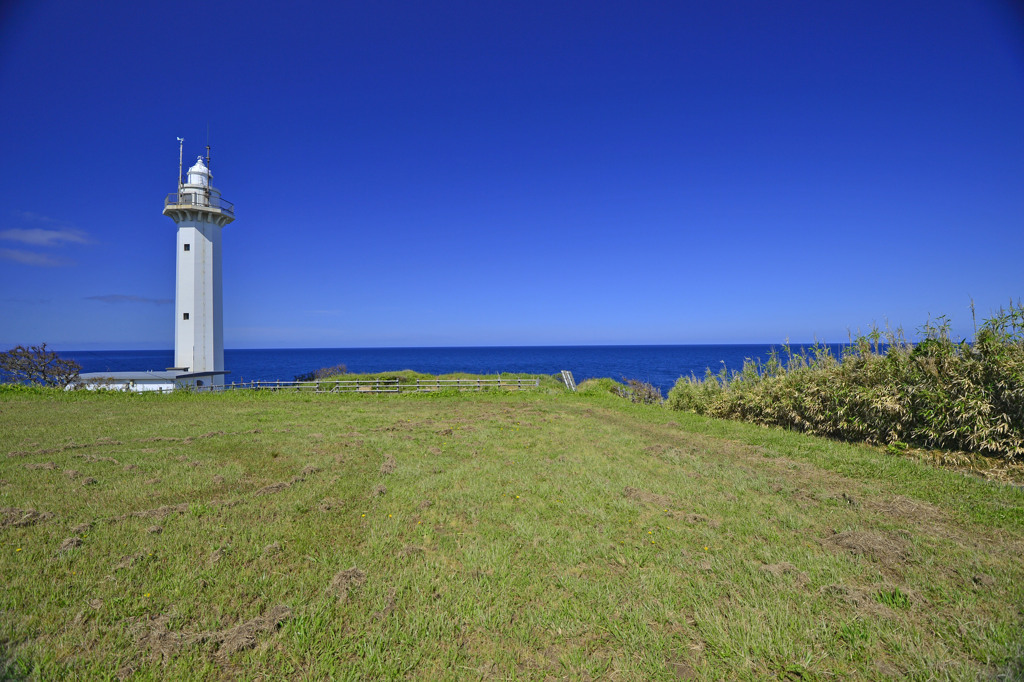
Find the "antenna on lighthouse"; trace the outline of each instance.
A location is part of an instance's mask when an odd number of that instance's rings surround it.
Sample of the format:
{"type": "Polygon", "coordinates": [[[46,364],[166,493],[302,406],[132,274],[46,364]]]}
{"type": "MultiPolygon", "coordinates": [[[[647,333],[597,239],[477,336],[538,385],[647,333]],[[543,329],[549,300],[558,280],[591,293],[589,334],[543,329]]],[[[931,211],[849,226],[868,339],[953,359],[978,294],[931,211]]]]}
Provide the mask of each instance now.
{"type": "Polygon", "coordinates": [[[179,142],[179,167],[178,186],[178,190],[179,196],[181,192],[183,165],[182,163],[183,145],[184,138],[180,137],[176,137],[179,142]]]}
{"type": "Polygon", "coordinates": [[[207,179],[206,192],[208,206],[211,198],[212,182],[212,174],[210,158],[209,129],[209,123],[208,121],[207,126],[206,163],[208,176],[207,179]]]}

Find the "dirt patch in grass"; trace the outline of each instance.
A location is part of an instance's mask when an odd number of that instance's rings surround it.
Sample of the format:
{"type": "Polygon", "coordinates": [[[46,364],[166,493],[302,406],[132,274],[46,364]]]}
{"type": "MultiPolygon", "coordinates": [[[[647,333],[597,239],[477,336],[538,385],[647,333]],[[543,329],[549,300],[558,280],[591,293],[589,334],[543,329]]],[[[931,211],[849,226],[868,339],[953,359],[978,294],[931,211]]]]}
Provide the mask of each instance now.
{"type": "Polygon", "coordinates": [[[84,541],[79,537],[69,537],[62,542],[58,549],[58,553],[63,553],[69,551],[82,545],[84,541]]]}
{"type": "Polygon", "coordinates": [[[787,562],[784,562],[776,564],[770,564],[762,565],[759,569],[761,572],[778,577],[780,576],[798,572],[795,566],[787,562]]]}
{"type": "Polygon", "coordinates": [[[148,510],[133,512],[129,516],[140,518],[155,519],[161,519],[173,514],[183,514],[187,512],[189,508],[189,503],[181,503],[174,505],[163,505],[157,508],[148,510]]]}
{"type": "MultiPolygon", "coordinates": [[[[167,627],[171,620],[169,615],[162,615],[146,620],[131,627],[135,632],[137,646],[149,652],[152,658],[164,660],[186,647],[200,643],[205,640],[202,635],[185,631],[172,631],[167,627]]],[[[133,670],[127,674],[126,678],[133,670]]]]}
{"type": "Polygon", "coordinates": [[[129,568],[135,564],[138,561],[144,558],[144,554],[136,554],[134,555],[129,555],[125,556],[114,566],[114,570],[119,570],[129,568]]]}
{"type": "Polygon", "coordinates": [[[220,475],[217,475],[213,476],[212,481],[215,484],[223,484],[226,480],[224,476],[220,475]]]}
{"type": "Polygon", "coordinates": [[[80,472],[74,469],[67,469],[62,472],[68,477],[73,480],[80,476],[80,472]]]}
{"type": "Polygon", "coordinates": [[[843,492],[842,495],[834,496],[830,499],[835,499],[836,501],[851,507],[855,508],[860,506],[860,501],[855,497],[847,492],[843,492]]]}
{"type": "Polygon", "coordinates": [[[18,457],[30,455],[39,455],[59,453],[71,450],[95,447],[114,446],[123,445],[121,441],[103,438],[90,443],[77,443],[71,442],[64,445],[50,448],[43,448],[34,450],[12,451],[7,454],[8,457],[18,457]]]}
{"type": "Polygon", "coordinates": [[[695,670],[688,662],[681,660],[667,662],[668,670],[679,680],[693,680],[698,678],[695,670]]]}
{"type": "Polygon", "coordinates": [[[385,458],[380,470],[380,474],[387,475],[394,473],[397,467],[397,462],[394,456],[389,453],[385,458]]]}
{"type": "Polygon", "coordinates": [[[795,566],[788,562],[783,562],[775,564],[767,564],[760,566],[759,571],[774,578],[779,578],[783,576],[792,575],[798,585],[804,585],[808,583],[810,579],[807,573],[798,570],[795,566]]]}
{"type": "Polygon", "coordinates": [[[627,486],[623,493],[626,498],[648,504],[664,507],[670,507],[673,503],[672,499],[667,496],[658,494],[627,486]]]}
{"type": "MultiPolygon", "coordinates": [[[[262,615],[230,628],[216,631],[194,632],[187,630],[173,631],[168,628],[171,618],[166,614],[136,622],[131,628],[135,635],[137,645],[149,654],[151,658],[165,661],[172,656],[189,647],[210,643],[214,644],[213,659],[221,664],[226,664],[230,655],[255,647],[260,637],[276,631],[282,623],[292,616],[292,608],[279,604],[262,615]]],[[[126,677],[135,671],[122,670],[126,677]]]]}
{"type": "Polygon", "coordinates": [[[254,494],[256,497],[280,493],[292,486],[292,482],[278,482],[264,487],[258,490],[254,494]]]}
{"type": "Polygon", "coordinates": [[[325,498],[319,502],[317,507],[319,511],[324,512],[330,511],[336,509],[342,508],[345,504],[343,500],[336,498],[325,498]]]}
{"type": "Polygon", "coordinates": [[[972,576],[972,581],[974,585],[980,588],[991,588],[996,585],[996,581],[991,575],[980,573],[972,576]]]}
{"type": "Polygon", "coordinates": [[[859,611],[867,615],[884,616],[892,616],[894,612],[891,608],[879,602],[877,596],[881,591],[892,590],[891,586],[883,586],[872,588],[866,588],[837,584],[824,586],[820,591],[821,594],[840,598],[844,602],[854,607],[859,611]]]}
{"type": "Polygon", "coordinates": [[[92,522],[84,522],[74,526],[70,531],[76,535],[81,535],[86,533],[90,530],[92,526],[92,522]]]}
{"type": "Polygon", "coordinates": [[[28,463],[24,465],[26,470],[55,470],[56,466],[54,462],[45,462],[43,463],[28,463]]]}
{"type": "Polygon", "coordinates": [[[130,518],[161,519],[173,514],[182,514],[187,512],[189,508],[189,503],[181,503],[174,505],[164,505],[154,509],[137,511],[110,518],[109,522],[116,522],[126,520],[130,518]]]}
{"type": "Polygon", "coordinates": [[[872,502],[868,506],[872,509],[886,516],[897,517],[919,522],[936,522],[945,520],[946,516],[939,508],[929,503],[897,495],[890,500],[882,502],[872,502]]]}
{"type": "Polygon", "coordinates": [[[221,430],[209,432],[193,436],[184,437],[166,436],[153,436],[135,440],[136,443],[171,442],[191,443],[196,440],[213,438],[220,436],[227,436],[249,434],[258,434],[263,432],[259,429],[253,429],[241,431],[229,432],[221,430]]]}
{"type": "Polygon", "coordinates": [[[855,555],[863,555],[890,569],[895,569],[906,563],[908,559],[907,549],[908,545],[907,541],[893,534],[868,531],[845,531],[820,540],[822,545],[837,552],[848,552],[855,555]]]}
{"type": "Polygon", "coordinates": [[[83,459],[87,462],[94,463],[106,463],[119,464],[119,461],[111,457],[106,457],[87,454],[74,455],[83,459]]]}
{"type": "Polygon", "coordinates": [[[287,482],[277,482],[266,486],[258,490],[253,494],[257,497],[279,493],[298,483],[304,482],[308,476],[320,471],[319,467],[312,465],[307,465],[302,469],[298,475],[294,476],[287,482]]]}
{"type": "Polygon", "coordinates": [[[365,583],[366,575],[363,571],[353,566],[352,568],[339,572],[334,576],[328,588],[329,592],[337,595],[340,603],[345,603],[348,599],[351,591],[352,591],[365,583]]]}
{"type": "Polygon", "coordinates": [[[424,510],[430,508],[433,504],[431,500],[423,500],[418,506],[419,510],[424,510]]]}
{"type": "Polygon", "coordinates": [[[211,438],[219,436],[227,435],[225,431],[214,431],[194,436],[190,436],[185,438],[180,442],[186,443],[190,443],[198,439],[204,439],[211,438]]]}
{"type": "Polygon", "coordinates": [[[212,639],[220,644],[216,656],[222,661],[232,654],[255,647],[259,636],[274,632],[283,622],[291,617],[293,611],[289,606],[277,605],[261,616],[245,622],[228,630],[213,633],[212,639]]]}
{"type": "Polygon", "coordinates": [[[0,528],[11,527],[25,527],[34,525],[54,518],[54,514],[50,512],[31,509],[23,509],[6,507],[0,509],[0,528]]]}
{"type": "MultiPolygon", "coordinates": [[[[687,523],[692,525],[699,524],[706,524],[712,528],[716,528],[720,527],[721,523],[719,520],[713,519],[701,514],[695,513],[687,513],[682,515],[683,520],[687,523]]],[[[678,517],[678,514],[672,514],[673,517],[678,517]]]]}

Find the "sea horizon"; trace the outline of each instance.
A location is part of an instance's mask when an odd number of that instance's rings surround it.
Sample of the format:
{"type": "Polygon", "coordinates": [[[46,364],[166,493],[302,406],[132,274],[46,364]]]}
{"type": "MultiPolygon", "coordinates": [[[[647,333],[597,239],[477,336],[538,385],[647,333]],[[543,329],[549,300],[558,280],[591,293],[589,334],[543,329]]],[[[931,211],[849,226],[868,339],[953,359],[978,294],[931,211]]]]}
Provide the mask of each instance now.
{"type": "MultiPolygon", "coordinates": [[[[773,349],[781,350],[783,344],[603,344],[581,345],[327,347],[315,348],[225,348],[226,383],[254,380],[286,381],[320,368],[344,365],[350,373],[373,373],[410,370],[431,374],[465,373],[478,374],[516,373],[553,375],[563,370],[571,370],[577,383],[591,378],[634,379],[651,383],[666,394],[680,377],[694,375],[702,378],[708,368],[717,373],[723,366],[729,371],[740,370],[746,360],[766,360],[773,349]]],[[[94,350],[80,349],[60,351],[61,356],[82,364],[82,372],[125,371],[161,371],[173,365],[173,349],[123,349],[94,350]]],[[[849,343],[826,345],[837,355],[849,343]]],[[[797,350],[815,345],[790,342],[790,347],[797,350]]]]}

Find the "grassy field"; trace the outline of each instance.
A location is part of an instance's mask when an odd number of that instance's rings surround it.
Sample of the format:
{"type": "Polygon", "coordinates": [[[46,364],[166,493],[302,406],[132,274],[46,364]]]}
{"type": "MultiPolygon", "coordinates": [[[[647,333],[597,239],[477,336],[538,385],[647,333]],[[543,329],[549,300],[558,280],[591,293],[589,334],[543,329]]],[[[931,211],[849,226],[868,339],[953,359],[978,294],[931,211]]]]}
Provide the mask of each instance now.
{"type": "Polygon", "coordinates": [[[720,421],[600,395],[573,395],[549,387],[531,392],[384,396],[251,393],[160,396],[0,392],[0,677],[11,679],[764,679],[1012,679],[1024,673],[1024,491],[882,452],[774,429],[720,421]]]}

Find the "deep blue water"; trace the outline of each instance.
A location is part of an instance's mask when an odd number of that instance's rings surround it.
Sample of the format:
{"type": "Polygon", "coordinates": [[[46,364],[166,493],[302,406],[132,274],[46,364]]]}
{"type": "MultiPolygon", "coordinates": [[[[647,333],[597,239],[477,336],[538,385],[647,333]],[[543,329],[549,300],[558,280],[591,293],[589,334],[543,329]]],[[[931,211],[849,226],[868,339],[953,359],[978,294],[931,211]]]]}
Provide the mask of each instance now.
{"type": "MultiPolygon", "coordinates": [[[[225,351],[225,368],[230,371],[226,381],[261,380],[293,380],[296,375],[343,363],[351,373],[382,372],[409,369],[432,374],[456,372],[481,373],[511,372],[553,375],[564,369],[571,370],[577,382],[596,377],[633,378],[649,382],[661,388],[665,395],[679,377],[694,374],[703,377],[706,367],[718,372],[723,363],[729,370],[740,369],[745,358],[766,359],[772,345],[598,346],[405,348],[303,349],[229,349],[225,351]]],[[[173,365],[173,350],[160,351],[67,351],[60,355],[80,362],[83,372],[162,370],[173,365]]]]}

